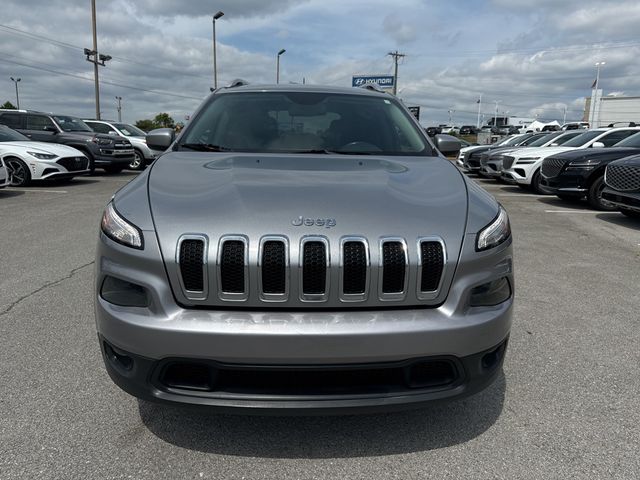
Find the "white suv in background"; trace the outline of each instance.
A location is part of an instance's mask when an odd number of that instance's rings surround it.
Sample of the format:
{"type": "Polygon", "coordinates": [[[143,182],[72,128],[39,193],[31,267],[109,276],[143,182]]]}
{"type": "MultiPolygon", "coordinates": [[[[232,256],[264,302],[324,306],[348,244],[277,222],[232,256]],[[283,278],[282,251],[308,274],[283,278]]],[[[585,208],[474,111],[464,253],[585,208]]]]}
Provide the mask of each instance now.
{"type": "Polygon", "coordinates": [[[133,125],[124,123],[101,120],[83,120],[87,125],[97,133],[101,133],[121,136],[127,138],[134,148],[134,159],[129,166],[130,169],[137,170],[143,170],[147,164],[151,163],[162,152],[150,149],[147,145],[146,140],[146,133],[133,125]]]}
{"type": "Polygon", "coordinates": [[[640,132],[640,127],[626,127],[622,128],[600,128],[586,131],[582,134],[577,136],[558,147],[544,147],[523,149],[504,155],[503,162],[502,178],[509,183],[514,183],[525,188],[531,187],[536,193],[543,193],[540,170],[544,159],[562,152],[575,149],[598,148],[610,147],[631,135],[640,132]]]}

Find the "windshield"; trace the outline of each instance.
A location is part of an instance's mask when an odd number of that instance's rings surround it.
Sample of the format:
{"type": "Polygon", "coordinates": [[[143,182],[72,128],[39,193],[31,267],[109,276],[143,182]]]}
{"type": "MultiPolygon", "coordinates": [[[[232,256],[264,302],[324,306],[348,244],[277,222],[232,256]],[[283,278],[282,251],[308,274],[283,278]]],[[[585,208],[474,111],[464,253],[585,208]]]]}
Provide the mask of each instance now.
{"type": "Polygon", "coordinates": [[[88,126],[80,119],[75,117],[67,116],[55,116],[53,117],[62,130],[69,132],[77,131],[92,132],[94,131],[88,126]]]}
{"type": "Polygon", "coordinates": [[[640,148],[640,133],[636,133],[615,144],[614,146],[617,147],[627,147],[640,148]]]}
{"type": "Polygon", "coordinates": [[[520,146],[530,146],[538,140],[544,139],[549,135],[547,134],[533,134],[533,135],[525,140],[518,144],[520,146]]]}
{"type": "Polygon", "coordinates": [[[2,128],[0,131],[0,142],[23,141],[29,141],[31,140],[27,137],[11,129],[6,128],[2,128]]]}
{"type": "Polygon", "coordinates": [[[112,124],[125,136],[146,136],[146,133],[140,129],[134,126],[129,124],[119,123],[112,124]]]}
{"type": "Polygon", "coordinates": [[[579,135],[568,141],[563,144],[564,147],[580,147],[584,145],[595,138],[605,132],[602,131],[591,130],[593,131],[588,131],[579,135]]]}
{"type": "Polygon", "coordinates": [[[243,93],[227,93],[215,96],[192,122],[179,144],[182,148],[211,151],[306,153],[381,154],[388,155],[432,155],[432,149],[409,115],[392,97],[353,95],[338,93],[292,92],[247,92],[243,93]]]}
{"type": "Polygon", "coordinates": [[[501,143],[497,144],[497,146],[511,146],[516,144],[524,140],[525,139],[530,137],[530,135],[515,135],[517,136],[510,137],[501,142],[501,143]]]}
{"type": "Polygon", "coordinates": [[[530,143],[528,143],[528,146],[535,147],[545,146],[548,143],[554,141],[552,140],[556,138],[561,134],[549,134],[551,135],[546,135],[539,138],[538,138],[530,143]]]}

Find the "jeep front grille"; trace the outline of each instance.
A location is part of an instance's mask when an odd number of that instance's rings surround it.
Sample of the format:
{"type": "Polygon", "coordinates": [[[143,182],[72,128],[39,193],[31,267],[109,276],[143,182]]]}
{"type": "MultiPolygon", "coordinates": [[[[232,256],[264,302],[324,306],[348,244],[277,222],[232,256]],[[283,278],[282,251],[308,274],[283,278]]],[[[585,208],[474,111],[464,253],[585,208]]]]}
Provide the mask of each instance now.
{"type": "Polygon", "coordinates": [[[280,302],[285,306],[300,306],[304,303],[336,301],[375,305],[379,302],[400,302],[408,297],[415,301],[428,303],[436,299],[441,291],[447,262],[445,243],[438,237],[419,237],[416,243],[409,243],[402,237],[385,237],[375,240],[373,247],[366,237],[354,236],[340,238],[340,243],[332,246],[325,236],[305,236],[294,241],[283,235],[271,235],[262,237],[257,245],[253,246],[248,238],[242,235],[224,235],[209,248],[207,235],[183,235],[179,240],[176,255],[177,271],[183,296],[198,303],[221,305],[232,301],[243,302],[248,306],[257,306],[266,302],[280,302]]]}
{"type": "Polygon", "coordinates": [[[609,164],[606,169],[605,181],[608,186],[619,191],[633,191],[640,190],[640,166],[635,165],[613,164],[609,164]]]}

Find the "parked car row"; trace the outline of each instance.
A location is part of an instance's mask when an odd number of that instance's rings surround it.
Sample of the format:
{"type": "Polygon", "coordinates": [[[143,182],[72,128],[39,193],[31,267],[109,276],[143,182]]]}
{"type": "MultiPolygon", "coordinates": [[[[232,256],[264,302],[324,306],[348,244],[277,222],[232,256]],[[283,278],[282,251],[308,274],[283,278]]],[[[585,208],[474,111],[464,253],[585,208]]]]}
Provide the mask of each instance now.
{"type": "Polygon", "coordinates": [[[574,201],[586,198],[591,207],[600,210],[619,210],[630,216],[638,216],[640,211],[640,127],[621,127],[617,128],[600,128],[589,130],[568,130],[549,133],[525,134],[511,136],[492,146],[474,146],[462,148],[456,161],[463,169],[528,189],[540,194],[554,194],[563,200],[574,201]]]}
{"type": "Polygon", "coordinates": [[[69,179],[79,175],[84,175],[94,172],[97,167],[109,173],[118,173],[127,168],[139,170],[155,159],[160,152],[147,148],[144,132],[131,125],[115,122],[89,120],[85,121],[77,117],[26,110],[0,109],[0,159],[7,176],[3,178],[14,186],[23,186],[38,180],[69,179]]]}

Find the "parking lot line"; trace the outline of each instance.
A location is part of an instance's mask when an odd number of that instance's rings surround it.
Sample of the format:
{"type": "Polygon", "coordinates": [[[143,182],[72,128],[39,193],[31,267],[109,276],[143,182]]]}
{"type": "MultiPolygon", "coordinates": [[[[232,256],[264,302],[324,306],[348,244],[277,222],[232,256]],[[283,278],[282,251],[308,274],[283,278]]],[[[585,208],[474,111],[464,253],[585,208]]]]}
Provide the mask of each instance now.
{"type": "Polygon", "coordinates": [[[545,213],[579,213],[577,214],[589,213],[593,214],[594,213],[602,213],[601,211],[589,210],[545,210],[545,213]]]}
{"type": "Polygon", "coordinates": [[[528,193],[510,193],[506,194],[496,194],[496,196],[505,197],[548,197],[548,195],[526,194],[528,193]]]}
{"type": "Polygon", "coordinates": [[[68,192],[69,191],[61,190],[55,190],[35,189],[27,189],[12,187],[10,191],[21,191],[26,192],[47,193],[56,193],[67,194],[68,192]]]}

